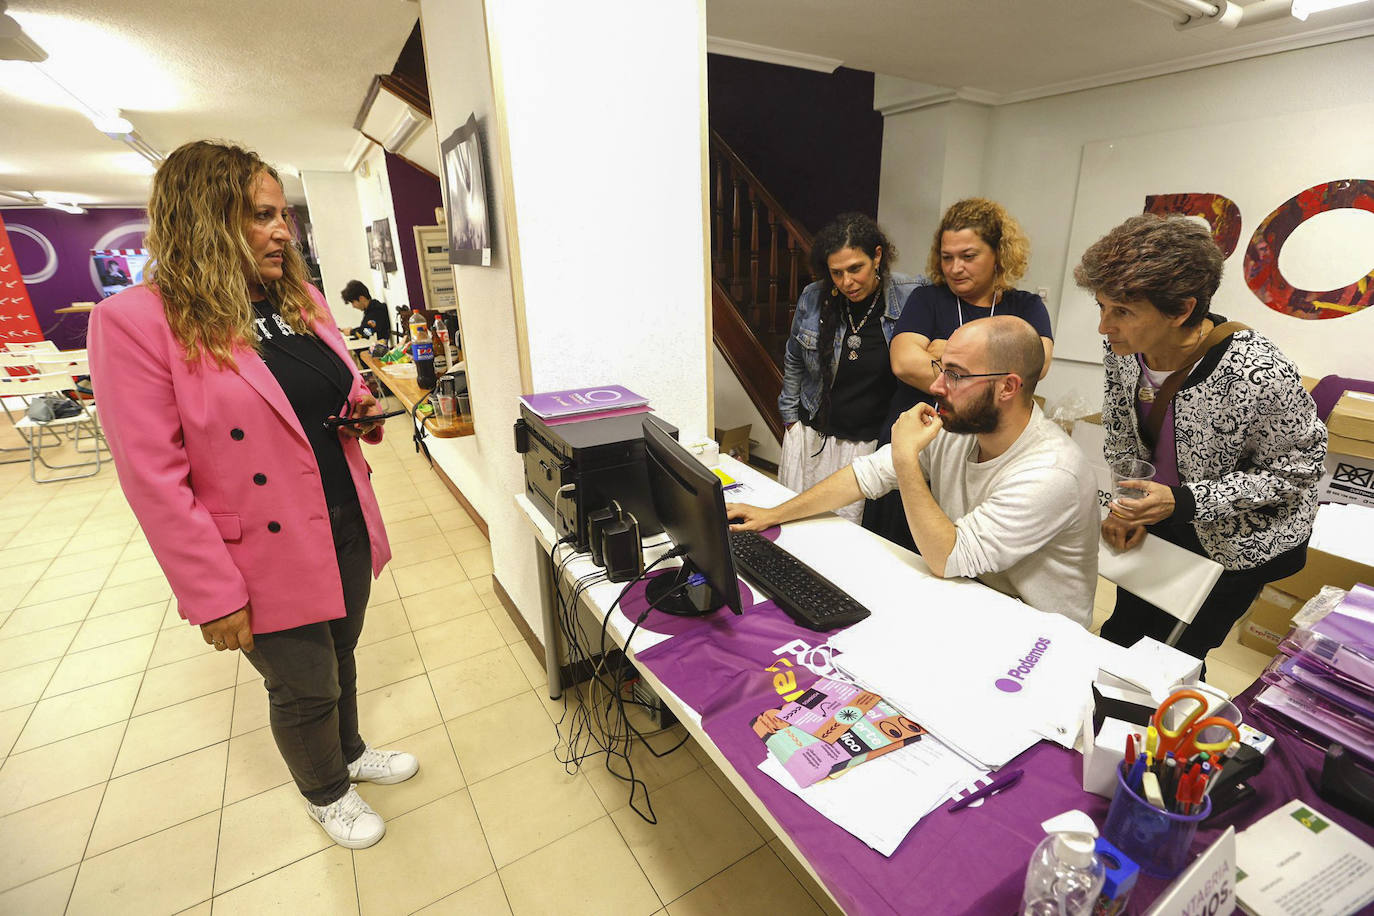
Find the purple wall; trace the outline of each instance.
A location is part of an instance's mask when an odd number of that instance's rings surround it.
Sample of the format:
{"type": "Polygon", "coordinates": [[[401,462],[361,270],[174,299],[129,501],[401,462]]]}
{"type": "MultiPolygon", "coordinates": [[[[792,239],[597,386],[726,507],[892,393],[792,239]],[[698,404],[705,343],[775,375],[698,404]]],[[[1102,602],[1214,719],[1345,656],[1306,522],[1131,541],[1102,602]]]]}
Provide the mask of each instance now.
{"type": "Polygon", "coordinates": [[[54,310],[78,301],[97,301],[103,296],[93,277],[90,251],[94,248],[141,248],[146,227],[146,212],[142,209],[93,209],[78,215],[37,208],[0,209],[40,325],[48,338],[64,349],[84,347],[87,317],[83,315],[55,315],[54,310]]]}
{"type": "Polygon", "coordinates": [[[411,165],[403,159],[387,152],[385,158],[403,270],[411,307],[425,308],[423,280],[414,241],[413,226],[434,226],[434,210],[442,205],[442,196],[438,179],[411,165]]]}

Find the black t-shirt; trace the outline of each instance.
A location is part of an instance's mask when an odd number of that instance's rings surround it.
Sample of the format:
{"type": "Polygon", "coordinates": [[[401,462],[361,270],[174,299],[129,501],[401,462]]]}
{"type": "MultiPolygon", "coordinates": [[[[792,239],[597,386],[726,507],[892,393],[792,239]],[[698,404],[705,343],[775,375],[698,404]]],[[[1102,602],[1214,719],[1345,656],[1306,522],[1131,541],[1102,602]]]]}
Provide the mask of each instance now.
{"type": "MultiPolygon", "coordinates": [[[[1014,315],[1027,321],[1041,337],[1053,339],[1052,327],[1044,301],[1036,293],[1015,289],[1003,291],[993,308],[982,308],[963,302],[945,285],[917,287],[909,297],[901,315],[894,328],[894,336],[909,332],[921,335],[931,341],[946,340],[964,323],[993,315],[1014,315]]],[[[890,441],[891,427],[899,415],[921,402],[935,403],[933,396],[899,381],[882,431],[881,442],[890,441]]]]}
{"type": "Polygon", "coordinates": [[[390,309],[385,302],[373,299],[364,309],[359,329],[366,327],[371,327],[375,338],[388,341],[391,332],[390,309]]]}
{"type": "Polygon", "coordinates": [[[847,345],[852,326],[842,318],[836,332],[843,341],[830,396],[830,409],[828,421],[818,432],[851,441],[868,441],[877,439],[898,381],[892,372],[887,343],[882,331],[880,310],[883,304],[865,301],[856,307],[845,302],[854,326],[862,324],[857,333],[861,344],[856,351],[847,345]],[[849,358],[852,351],[857,358],[849,358]]]}
{"type": "Polygon", "coordinates": [[[356,500],[356,490],[344,455],[339,431],[324,428],[326,417],[344,415],[353,380],[349,369],[329,346],[312,334],[298,334],[279,317],[274,306],[267,300],[253,302],[256,314],[255,327],[264,361],[293,407],[315,455],[327,505],[331,507],[348,504],[356,500]]]}

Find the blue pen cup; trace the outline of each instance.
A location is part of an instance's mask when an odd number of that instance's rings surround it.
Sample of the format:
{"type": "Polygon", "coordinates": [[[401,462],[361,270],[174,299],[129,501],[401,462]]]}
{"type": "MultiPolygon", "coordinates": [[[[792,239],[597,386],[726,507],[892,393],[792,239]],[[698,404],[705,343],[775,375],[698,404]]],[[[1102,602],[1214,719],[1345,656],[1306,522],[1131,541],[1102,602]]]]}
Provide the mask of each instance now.
{"type": "Polygon", "coordinates": [[[1210,798],[1204,798],[1199,810],[1191,814],[1178,814],[1158,809],[1130,788],[1119,768],[1116,788],[1101,835],[1135,862],[1145,874],[1155,877],[1171,879],[1183,870],[1190,858],[1189,852],[1199,824],[1209,816],[1211,808],[1210,798]]]}

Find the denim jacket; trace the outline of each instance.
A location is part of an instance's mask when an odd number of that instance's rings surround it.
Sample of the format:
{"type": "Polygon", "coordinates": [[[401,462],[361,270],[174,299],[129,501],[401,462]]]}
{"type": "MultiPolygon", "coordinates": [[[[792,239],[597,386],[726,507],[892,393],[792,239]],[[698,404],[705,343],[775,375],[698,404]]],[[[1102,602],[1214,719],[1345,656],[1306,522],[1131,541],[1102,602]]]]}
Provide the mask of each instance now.
{"type": "MultiPolygon", "coordinates": [[[[779,412],[784,423],[789,424],[799,419],[800,408],[804,408],[808,415],[814,416],[819,406],[823,379],[819,350],[820,320],[820,300],[823,289],[830,285],[825,281],[816,281],[805,288],[797,304],[789,338],[786,344],[782,390],[778,400],[779,412]]],[[[912,277],[894,273],[885,282],[886,307],[881,317],[881,326],[886,342],[890,344],[896,322],[901,315],[906,302],[914,289],[929,282],[924,276],[912,277]]],[[[838,365],[845,335],[836,332],[832,365],[838,365]]]]}

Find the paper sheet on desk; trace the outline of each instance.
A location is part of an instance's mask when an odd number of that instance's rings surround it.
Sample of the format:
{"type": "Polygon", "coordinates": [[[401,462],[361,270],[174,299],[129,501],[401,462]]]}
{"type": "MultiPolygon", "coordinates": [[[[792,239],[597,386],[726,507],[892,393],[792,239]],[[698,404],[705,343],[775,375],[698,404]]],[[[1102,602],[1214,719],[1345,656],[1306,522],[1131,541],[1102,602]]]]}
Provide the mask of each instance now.
{"type": "Polygon", "coordinates": [[[933,581],[946,588],[915,597],[909,613],[876,615],[830,638],[838,666],[862,685],[878,693],[976,763],[995,769],[1045,737],[1071,749],[1081,724],[1081,709],[1098,668],[1099,640],[1067,617],[1040,612],[979,584],[933,581]]]}
{"type": "Polygon", "coordinates": [[[886,857],[892,855],[912,828],[923,818],[961,788],[984,776],[986,771],[971,764],[929,735],[920,741],[847,771],[841,776],[802,789],[771,753],[759,765],[759,769],[810,805],[814,809],[886,857]]]}

